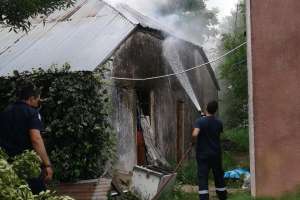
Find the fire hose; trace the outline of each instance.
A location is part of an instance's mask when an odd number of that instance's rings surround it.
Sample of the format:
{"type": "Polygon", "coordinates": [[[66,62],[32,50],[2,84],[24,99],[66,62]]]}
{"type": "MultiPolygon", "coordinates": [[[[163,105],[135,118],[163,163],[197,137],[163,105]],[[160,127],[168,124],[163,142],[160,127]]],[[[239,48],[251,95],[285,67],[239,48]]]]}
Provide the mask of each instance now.
{"type": "Polygon", "coordinates": [[[162,185],[156,194],[152,199],[153,200],[158,200],[158,199],[160,196],[164,188],[165,188],[175,175],[175,173],[177,173],[179,169],[182,165],[183,161],[187,158],[188,155],[191,151],[193,147],[193,144],[190,144],[189,148],[188,148],[179,162],[176,166],[175,170],[174,170],[172,175],[169,177],[168,178],[162,185]]]}

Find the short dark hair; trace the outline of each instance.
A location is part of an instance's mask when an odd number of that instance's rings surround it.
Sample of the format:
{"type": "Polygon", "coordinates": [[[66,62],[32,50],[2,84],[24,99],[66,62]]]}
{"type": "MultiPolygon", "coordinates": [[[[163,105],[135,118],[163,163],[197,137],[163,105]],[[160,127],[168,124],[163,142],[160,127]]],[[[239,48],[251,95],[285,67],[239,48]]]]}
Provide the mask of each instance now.
{"type": "Polygon", "coordinates": [[[41,93],[40,89],[35,86],[36,85],[30,84],[24,84],[26,85],[22,85],[18,87],[17,88],[16,95],[19,100],[27,100],[31,97],[35,97],[35,98],[39,96],[41,93]]]}
{"type": "Polygon", "coordinates": [[[218,109],[218,102],[216,101],[210,101],[207,105],[207,112],[210,114],[215,114],[218,109]]]}

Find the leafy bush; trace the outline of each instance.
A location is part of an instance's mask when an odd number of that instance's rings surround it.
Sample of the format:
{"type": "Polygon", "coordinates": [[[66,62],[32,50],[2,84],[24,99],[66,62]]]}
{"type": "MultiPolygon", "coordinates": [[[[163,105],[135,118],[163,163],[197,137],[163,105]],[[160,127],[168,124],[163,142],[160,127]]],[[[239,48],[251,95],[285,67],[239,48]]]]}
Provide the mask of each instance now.
{"type": "Polygon", "coordinates": [[[223,145],[225,146],[224,148],[229,151],[238,152],[249,152],[249,137],[248,128],[236,128],[234,129],[226,130],[222,136],[223,145]]]}
{"type": "Polygon", "coordinates": [[[106,161],[113,157],[115,142],[115,137],[109,119],[109,115],[111,111],[110,95],[103,80],[105,69],[100,67],[97,73],[85,72],[69,72],[70,66],[66,65],[60,70],[55,66],[45,72],[43,69],[37,70],[32,73],[26,72],[20,74],[18,73],[11,77],[0,78],[0,104],[2,109],[10,103],[14,101],[15,92],[18,85],[26,82],[31,82],[42,88],[42,96],[45,100],[41,111],[46,129],[44,136],[48,152],[54,168],[55,179],[62,181],[72,181],[80,179],[90,179],[99,177],[103,172],[106,161]]]}
{"type": "MultiPolygon", "coordinates": [[[[224,121],[225,126],[229,128],[240,127],[245,127],[248,123],[248,89],[247,56],[247,51],[246,44],[232,54],[227,56],[224,61],[219,67],[221,79],[224,79],[226,89],[223,97],[222,98],[222,104],[220,112],[222,117],[224,121]]],[[[246,31],[246,27],[245,6],[242,0],[237,7],[239,8],[237,13],[232,13],[232,16],[230,16],[230,24],[227,24],[227,27],[235,27],[234,30],[231,30],[222,34],[222,39],[221,50],[226,52],[231,50],[246,41],[245,33],[246,31]]]]}
{"type": "Polygon", "coordinates": [[[65,196],[56,196],[54,192],[47,191],[43,192],[38,195],[33,195],[28,185],[25,180],[25,178],[34,178],[39,176],[40,172],[40,160],[36,153],[32,151],[26,151],[22,154],[10,159],[13,161],[11,164],[7,162],[8,156],[0,149],[0,199],[9,200],[72,200],[72,198],[65,196]]]}
{"type": "Polygon", "coordinates": [[[13,158],[12,169],[17,173],[20,178],[25,180],[37,177],[39,176],[41,172],[40,165],[41,161],[40,159],[35,152],[31,152],[27,150],[24,153],[13,158]]]}

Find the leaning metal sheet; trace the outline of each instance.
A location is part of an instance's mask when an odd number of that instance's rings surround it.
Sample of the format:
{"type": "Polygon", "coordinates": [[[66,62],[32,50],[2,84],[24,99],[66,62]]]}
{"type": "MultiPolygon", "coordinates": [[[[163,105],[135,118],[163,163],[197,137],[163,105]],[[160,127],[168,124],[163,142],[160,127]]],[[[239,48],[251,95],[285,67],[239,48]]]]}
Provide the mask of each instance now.
{"type": "MultiPolygon", "coordinates": [[[[0,55],[0,75],[6,75],[11,74],[14,70],[23,71],[29,70],[40,67],[46,69],[53,64],[62,65],[67,62],[72,66],[71,70],[82,71],[92,71],[107,58],[113,53],[113,52],[135,27],[134,25],[114,10],[100,1],[91,0],[81,6],[79,10],[73,13],[64,21],[55,21],[51,23],[41,24],[37,25],[33,30],[9,47],[10,48],[0,55]]],[[[15,39],[14,33],[9,33],[11,42],[15,39]]],[[[5,34],[0,34],[0,41],[5,40],[5,34]]]]}

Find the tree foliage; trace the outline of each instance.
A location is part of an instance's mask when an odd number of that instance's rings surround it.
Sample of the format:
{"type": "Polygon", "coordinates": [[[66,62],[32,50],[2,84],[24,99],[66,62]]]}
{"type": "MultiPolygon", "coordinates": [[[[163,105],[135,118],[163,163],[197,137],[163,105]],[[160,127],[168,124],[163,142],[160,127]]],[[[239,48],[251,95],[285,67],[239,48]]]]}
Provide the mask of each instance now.
{"type": "Polygon", "coordinates": [[[40,14],[47,15],[58,9],[61,9],[73,5],[76,0],[0,0],[0,25],[7,26],[16,31],[20,29],[25,31],[29,30],[31,24],[28,18],[33,18],[40,14]]]}
{"type": "MultiPolygon", "coordinates": [[[[245,45],[234,53],[226,57],[224,63],[220,66],[220,70],[221,78],[224,80],[227,87],[226,92],[223,99],[225,107],[223,115],[225,116],[225,123],[229,129],[230,128],[238,127],[247,125],[248,115],[248,90],[247,67],[247,52],[245,45]]],[[[238,7],[239,8],[237,12],[232,14],[232,15],[228,20],[227,26],[231,26],[230,27],[227,32],[222,35],[222,50],[226,52],[245,42],[246,41],[246,37],[245,33],[246,29],[245,22],[245,5],[241,2],[238,7]]]]}
{"type": "Polygon", "coordinates": [[[98,178],[103,172],[106,161],[113,157],[115,142],[113,131],[109,119],[111,108],[109,91],[104,83],[103,78],[104,69],[102,68],[95,74],[91,72],[69,72],[69,66],[65,66],[62,70],[55,68],[45,71],[40,69],[32,73],[26,72],[20,74],[16,73],[13,77],[8,77],[0,79],[0,105],[6,105],[10,102],[14,101],[14,92],[17,85],[26,82],[32,82],[36,85],[42,87],[42,96],[45,100],[42,109],[40,110],[46,127],[44,135],[48,152],[54,168],[56,179],[62,181],[72,181],[80,179],[87,179],[98,178]]]}

